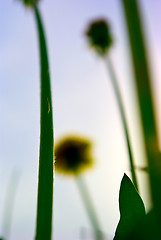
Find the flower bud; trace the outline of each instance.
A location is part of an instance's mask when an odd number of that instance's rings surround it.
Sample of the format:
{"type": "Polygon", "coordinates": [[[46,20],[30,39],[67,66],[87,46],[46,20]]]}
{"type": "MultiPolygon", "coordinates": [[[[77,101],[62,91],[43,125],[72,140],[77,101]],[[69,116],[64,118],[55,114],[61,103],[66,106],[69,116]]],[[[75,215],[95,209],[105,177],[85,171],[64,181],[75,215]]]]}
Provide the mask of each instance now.
{"type": "Polygon", "coordinates": [[[86,32],[86,35],[89,41],[90,46],[95,49],[98,54],[102,56],[106,55],[107,52],[111,46],[113,42],[112,36],[111,35],[109,26],[107,22],[103,19],[99,19],[99,20],[92,22],[89,26],[86,32]]]}

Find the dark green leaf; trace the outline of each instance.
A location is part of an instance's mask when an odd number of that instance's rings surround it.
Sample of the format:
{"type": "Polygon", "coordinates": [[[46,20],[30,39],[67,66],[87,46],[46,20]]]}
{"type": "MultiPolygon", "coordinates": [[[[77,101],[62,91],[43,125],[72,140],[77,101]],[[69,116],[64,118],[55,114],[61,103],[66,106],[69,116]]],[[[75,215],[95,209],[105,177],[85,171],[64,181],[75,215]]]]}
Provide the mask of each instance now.
{"type": "Polygon", "coordinates": [[[149,240],[156,239],[154,240],[159,240],[157,225],[156,219],[155,217],[154,210],[152,210],[143,218],[141,222],[139,222],[133,230],[128,234],[124,240],[142,240],[144,239],[149,240]]]}
{"type": "Polygon", "coordinates": [[[154,102],[153,104],[154,98],[152,90],[152,80],[150,70],[148,63],[146,43],[144,35],[144,30],[142,22],[142,15],[139,6],[139,0],[121,0],[124,11],[128,33],[129,40],[134,72],[135,78],[135,83],[137,91],[139,107],[140,109],[141,119],[143,130],[143,134],[145,145],[145,149],[147,157],[151,187],[152,199],[155,212],[157,218],[157,222],[158,228],[160,232],[160,240],[161,238],[161,186],[161,157],[159,153],[159,145],[157,129],[155,115],[154,102]]]}
{"type": "Polygon", "coordinates": [[[35,240],[51,240],[52,232],[52,215],[53,209],[52,211],[53,201],[53,166],[54,152],[53,141],[54,143],[53,134],[53,124],[52,105],[52,101],[50,81],[50,72],[49,68],[47,47],[45,34],[41,17],[39,10],[35,5],[34,9],[35,17],[37,25],[39,45],[40,55],[41,85],[40,83],[41,88],[41,92],[40,96],[41,100],[41,105],[40,128],[40,147],[39,168],[38,189],[37,212],[36,235],[35,240]]]}
{"type": "Polygon", "coordinates": [[[140,196],[136,190],[133,184],[126,174],[125,173],[121,183],[121,184],[119,196],[120,219],[119,223],[116,230],[115,237],[114,239],[116,240],[125,239],[126,237],[135,227],[143,218],[145,215],[145,209],[144,204],[140,196]]]}

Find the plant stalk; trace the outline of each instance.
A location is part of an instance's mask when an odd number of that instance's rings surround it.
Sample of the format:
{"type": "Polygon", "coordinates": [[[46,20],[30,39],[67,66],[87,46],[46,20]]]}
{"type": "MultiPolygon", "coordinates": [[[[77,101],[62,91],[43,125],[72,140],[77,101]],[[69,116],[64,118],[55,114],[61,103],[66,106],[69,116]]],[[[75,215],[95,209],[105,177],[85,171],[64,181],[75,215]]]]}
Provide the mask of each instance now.
{"type": "Polygon", "coordinates": [[[135,167],[133,157],[130,140],[128,128],[127,123],[126,116],[123,104],[123,102],[121,94],[117,80],[112,63],[109,57],[108,56],[105,58],[105,62],[107,66],[111,81],[113,87],[117,102],[119,109],[122,122],[125,134],[125,135],[127,146],[129,158],[131,171],[132,177],[133,182],[135,187],[137,191],[139,191],[138,187],[137,176],[136,178],[135,167]]]}
{"type": "Polygon", "coordinates": [[[100,230],[101,230],[99,222],[97,216],[95,212],[94,207],[91,200],[87,186],[82,176],[78,175],[80,176],[76,177],[76,181],[82,198],[84,205],[88,214],[90,220],[95,232],[95,239],[98,240],[103,240],[103,236],[100,230]]]}
{"type": "Polygon", "coordinates": [[[158,229],[159,239],[161,239],[161,186],[161,156],[159,152],[159,148],[155,117],[154,112],[153,105],[153,101],[151,89],[151,78],[149,72],[146,50],[145,46],[140,13],[138,3],[138,1],[134,0],[121,0],[124,11],[128,33],[129,41],[131,50],[133,66],[138,97],[141,119],[142,124],[145,147],[149,168],[149,172],[154,210],[158,225],[158,229]]]}
{"type": "Polygon", "coordinates": [[[52,236],[52,222],[53,200],[53,170],[54,148],[53,144],[54,140],[53,133],[53,123],[52,104],[50,76],[48,59],[47,48],[44,30],[42,21],[40,13],[38,8],[35,4],[34,11],[37,27],[39,44],[40,58],[41,81],[40,86],[41,91],[40,96],[40,102],[41,107],[40,116],[40,145],[39,166],[38,187],[37,210],[36,234],[35,239],[38,240],[51,240],[52,236]]]}
{"type": "Polygon", "coordinates": [[[5,201],[3,210],[2,227],[2,232],[5,239],[9,240],[10,238],[11,227],[12,225],[13,213],[15,204],[17,189],[20,177],[20,172],[16,169],[15,169],[12,174],[11,178],[10,178],[8,187],[7,189],[5,201]]]}

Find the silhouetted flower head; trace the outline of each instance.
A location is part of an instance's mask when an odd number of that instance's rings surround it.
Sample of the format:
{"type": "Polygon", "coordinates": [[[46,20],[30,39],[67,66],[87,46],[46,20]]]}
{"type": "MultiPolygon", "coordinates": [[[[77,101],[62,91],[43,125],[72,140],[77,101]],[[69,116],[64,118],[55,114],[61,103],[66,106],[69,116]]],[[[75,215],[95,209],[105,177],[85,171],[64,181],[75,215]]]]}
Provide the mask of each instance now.
{"type": "Polygon", "coordinates": [[[19,0],[23,2],[25,6],[31,7],[35,5],[40,1],[38,0],[19,0]]]}
{"type": "Polygon", "coordinates": [[[66,137],[58,143],[55,147],[55,155],[56,157],[55,170],[60,173],[77,175],[86,169],[90,168],[93,164],[93,162],[90,151],[91,151],[91,144],[88,140],[78,137],[66,137]]]}
{"type": "Polygon", "coordinates": [[[96,50],[98,54],[102,56],[105,55],[111,46],[113,42],[112,35],[111,37],[110,29],[108,24],[104,19],[100,19],[100,20],[95,21],[90,24],[86,32],[86,36],[88,37],[89,43],[91,46],[92,47],[96,50]]]}

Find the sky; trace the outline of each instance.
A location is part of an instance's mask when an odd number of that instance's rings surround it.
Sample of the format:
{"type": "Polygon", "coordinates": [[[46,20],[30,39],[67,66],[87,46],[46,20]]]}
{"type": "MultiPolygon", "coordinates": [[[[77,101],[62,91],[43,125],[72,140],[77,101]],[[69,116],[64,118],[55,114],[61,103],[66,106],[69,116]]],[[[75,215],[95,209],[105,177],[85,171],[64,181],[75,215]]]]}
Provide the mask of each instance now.
{"type": "MultiPolygon", "coordinates": [[[[109,21],[114,41],[114,45],[109,53],[118,79],[126,111],[128,123],[135,161],[137,166],[145,166],[145,156],[140,125],[130,54],[122,8],[120,0],[107,1],[89,0],[76,1],[72,0],[41,0],[40,7],[47,37],[52,85],[55,143],[63,136],[77,134],[89,138],[93,144],[92,153],[95,164],[93,168],[83,174],[85,179],[103,231],[108,237],[113,236],[119,219],[119,209],[118,200],[120,183],[125,171],[130,176],[127,151],[124,135],[117,104],[106,67],[102,60],[90,49],[84,34],[90,21],[103,17],[109,21]]],[[[35,21],[32,11],[23,7],[21,3],[15,0],[0,0],[0,234],[2,234],[3,211],[7,189],[10,183],[13,172],[18,171],[20,175],[15,198],[10,236],[10,240],[21,240],[34,239],[36,212],[37,184],[38,174],[40,124],[39,123],[40,108],[39,99],[40,95],[39,72],[39,56],[35,21]]],[[[74,178],[56,174],[54,185],[54,208],[53,212],[54,220],[53,225],[55,240],[79,240],[81,229],[85,228],[90,235],[92,229],[79,194],[74,178]]],[[[161,53],[161,29],[160,25],[161,19],[160,11],[161,5],[160,0],[139,0],[143,21],[151,74],[159,136],[161,145],[161,53]]],[[[147,175],[142,173],[137,173],[141,195],[148,210],[150,206],[147,190],[147,175]]]]}

